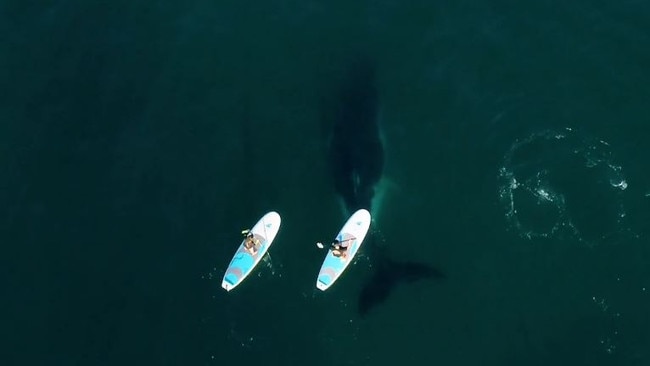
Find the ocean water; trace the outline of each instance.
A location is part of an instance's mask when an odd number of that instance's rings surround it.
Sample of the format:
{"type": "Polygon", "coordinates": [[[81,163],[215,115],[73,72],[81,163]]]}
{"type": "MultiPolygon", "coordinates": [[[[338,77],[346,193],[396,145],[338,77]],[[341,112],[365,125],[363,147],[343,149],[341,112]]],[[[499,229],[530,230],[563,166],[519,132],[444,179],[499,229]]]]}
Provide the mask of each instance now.
{"type": "Polygon", "coordinates": [[[282,1],[249,5],[233,1],[138,2],[6,1],[0,5],[0,240],[3,245],[2,265],[3,365],[209,365],[236,364],[385,365],[403,362],[443,365],[646,365],[650,363],[650,253],[647,223],[650,218],[649,130],[650,3],[638,1],[574,1],[348,2],[282,1]],[[363,54],[376,63],[386,164],[373,213],[372,237],[393,259],[424,262],[446,273],[443,281],[424,280],[396,287],[387,300],[360,318],[356,298],[376,267],[375,257],[363,252],[337,284],[323,294],[314,287],[323,254],[313,243],[332,239],[345,219],[327,169],[327,107],[352,59],[363,54]],[[268,258],[242,285],[229,294],[220,288],[221,278],[244,230],[270,209],[280,212],[284,221],[268,258]]]}

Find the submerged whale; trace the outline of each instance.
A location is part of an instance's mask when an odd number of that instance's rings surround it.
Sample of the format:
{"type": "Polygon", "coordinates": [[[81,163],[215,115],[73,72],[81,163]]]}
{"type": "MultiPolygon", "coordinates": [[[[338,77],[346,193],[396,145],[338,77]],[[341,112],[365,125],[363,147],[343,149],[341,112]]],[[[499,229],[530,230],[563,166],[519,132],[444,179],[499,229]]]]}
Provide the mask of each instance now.
{"type": "MultiPolygon", "coordinates": [[[[379,123],[379,96],[376,78],[376,70],[374,65],[368,58],[360,58],[351,64],[338,95],[334,109],[329,150],[329,164],[335,189],[342,199],[349,215],[359,209],[364,208],[374,214],[372,206],[378,183],[382,179],[384,163],[384,151],[379,123]]],[[[389,259],[385,251],[374,245],[366,245],[365,248],[375,248],[374,253],[369,255],[375,264],[376,271],[364,284],[358,299],[358,313],[362,316],[366,315],[372,308],[386,300],[395,286],[423,279],[440,279],[446,277],[440,271],[424,263],[410,262],[400,262],[389,259]]],[[[374,242],[371,232],[367,241],[374,242]]]]}
{"type": "Polygon", "coordinates": [[[370,210],[376,187],[381,178],[384,164],[384,152],[381,140],[378,121],[379,117],[378,93],[376,84],[374,64],[364,59],[360,59],[353,63],[339,92],[339,97],[335,107],[329,150],[329,159],[332,177],[335,188],[341,197],[349,214],[361,208],[370,210]]]}

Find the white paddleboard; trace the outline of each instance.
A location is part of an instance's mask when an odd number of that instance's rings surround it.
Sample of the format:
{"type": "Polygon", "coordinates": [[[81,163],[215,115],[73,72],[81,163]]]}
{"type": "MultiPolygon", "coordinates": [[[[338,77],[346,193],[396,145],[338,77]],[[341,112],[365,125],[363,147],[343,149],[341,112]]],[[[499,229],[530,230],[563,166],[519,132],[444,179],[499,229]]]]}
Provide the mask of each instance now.
{"type": "Polygon", "coordinates": [[[260,243],[259,248],[255,254],[251,254],[244,246],[245,240],[244,238],[233,257],[224,275],[222,282],[222,286],[225,290],[230,291],[240,284],[253,270],[267,252],[278,232],[281,222],[281,218],[278,213],[273,211],[264,215],[253,227],[250,231],[260,243]]]}
{"type": "Polygon", "coordinates": [[[368,231],[371,221],[371,215],[366,209],[360,209],[353,214],[347,221],[337,235],[335,239],[340,242],[347,241],[349,245],[344,257],[338,257],[334,255],[332,249],[329,249],[321,267],[316,283],[317,288],[323,291],[327,290],[338,279],[348,266],[358,251],[368,231]]]}

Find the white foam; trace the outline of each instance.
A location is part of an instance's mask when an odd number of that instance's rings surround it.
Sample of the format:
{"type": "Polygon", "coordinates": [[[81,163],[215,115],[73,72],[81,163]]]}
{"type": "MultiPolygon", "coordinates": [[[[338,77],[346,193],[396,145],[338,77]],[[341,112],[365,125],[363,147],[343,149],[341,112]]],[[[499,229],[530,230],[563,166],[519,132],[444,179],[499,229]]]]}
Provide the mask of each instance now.
{"type": "Polygon", "coordinates": [[[565,196],[571,192],[558,191],[562,187],[554,178],[565,175],[576,167],[572,164],[582,161],[584,170],[577,171],[575,176],[576,182],[588,190],[603,189],[597,182],[602,181],[609,182],[612,189],[603,191],[596,199],[609,200],[605,204],[618,209],[616,222],[610,224],[614,228],[612,232],[605,232],[597,241],[602,242],[622,233],[631,233],[631,230],[624,221],[626,214],[620,192],[625,190],[629,184],[622,173],[622,167],[614,162],[613,155],[610,144],[603,140],[584,138],[568,127],[561,132],[547,131],[532,134],[522,140],[516,140],[504,157],[503,164],[499,171],[499,197],[506,212],[505,216],[511,226],[520,236],[528,239],[555,236],[565,232],[591,246],[599,243],[588,242],[575,223],[567,205],[565,196]],[[528,214],[529,223],[523,220],[523,214],[528,214]],[[536,205],[531,203],[526,197],[532,197],[536,205]],[[548,222],[539,222],[540,217],[548,222]]]}

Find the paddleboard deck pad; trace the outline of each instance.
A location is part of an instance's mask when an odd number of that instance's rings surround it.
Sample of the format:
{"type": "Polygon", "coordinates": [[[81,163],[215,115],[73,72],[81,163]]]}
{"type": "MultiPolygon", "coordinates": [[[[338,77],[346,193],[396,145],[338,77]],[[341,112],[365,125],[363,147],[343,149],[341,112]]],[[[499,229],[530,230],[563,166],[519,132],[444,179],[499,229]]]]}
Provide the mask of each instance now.
{"type": "Polygon", "coordinates": [[[273,211],[264,215],[253,227],[250,231],[259,242],[259,248],[255,254],[251,254],[244,246],[246,239],[244,238],[234,255],[224,275],[222,282],[222,286],[226,291],[230,291],[240,284],[253,270],[267,252],[279,230],[281,222],[281,218],[278,213],[273,211]]]}
{"type": "Polygon", "coordinates": [[[348,248],[344,256],[339,257],[335,256],[331,247],[328,251],[320,270],[316,283],[316,287],[323,291],[327,290],[343,273],[358,251],[368,231],[371,221],[371,215],[366,209],[360,209],[353,214],[347,221],[337,235],[335,239],[341,242],[348,241],[348,248]]]}

